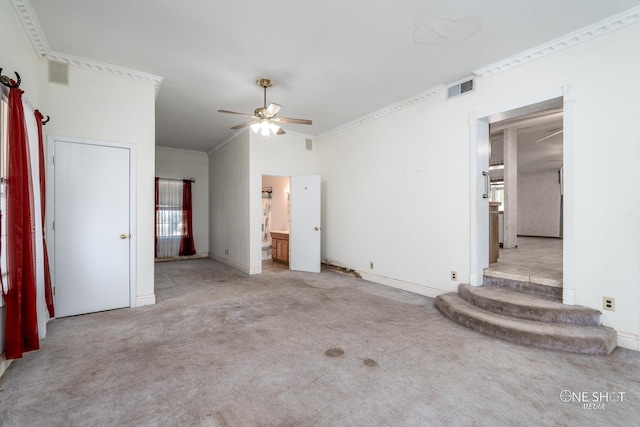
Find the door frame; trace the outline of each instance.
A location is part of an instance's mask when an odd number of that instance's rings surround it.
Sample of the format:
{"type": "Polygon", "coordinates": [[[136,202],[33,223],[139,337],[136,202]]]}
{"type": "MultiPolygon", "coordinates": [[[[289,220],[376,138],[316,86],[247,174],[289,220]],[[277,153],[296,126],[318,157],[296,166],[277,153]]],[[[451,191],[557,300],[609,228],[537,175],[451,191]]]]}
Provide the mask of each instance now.
{"type": "Polygon", "coordinates": [[[137,233],[137,207],[136,203],[137,197],[136,191],[137,185],[137,167],[136,144],[55,135],[49,135],[47,139],[47,167],[46,174],[47,178],[46,193],[46,234],[49,251],[52,284],[55,289],[55,233],[53,229],[55,206],[55,173],[54,160],[55,146],[56,142],[63,142],[125,149],[129,149],[129,232],[130,236],[129,243],[129,307],[136,307],[137,281],[136,275],[137,233]]]}
{"type": "Polygon", "coordinates": [[[560,88],[527,100],[501,106],[485,112],[472,112],[469,119],[470,133],[470,203],[471,220],[470,227],[470,274],[469,283],[473,286],[481,286],[483,282],[483,271],[488,265],[488,240],[489,232],[488,209],[488,199],[483,199],[484,183],[483,171],[488,171],[488,154],[490,146],[489,125],[495,122],[542,109],[546,103],[558,98],[562,98],[563,106],[563,219],[563,304],[574,305],[575,285],[574,281],[575,263],[573,256],[574,249],[573,216],[574,202],[573,198],[574,154],[574,133],[573,129],[574,115],[575,91],[572,85],[566,85],[560,88]]]}

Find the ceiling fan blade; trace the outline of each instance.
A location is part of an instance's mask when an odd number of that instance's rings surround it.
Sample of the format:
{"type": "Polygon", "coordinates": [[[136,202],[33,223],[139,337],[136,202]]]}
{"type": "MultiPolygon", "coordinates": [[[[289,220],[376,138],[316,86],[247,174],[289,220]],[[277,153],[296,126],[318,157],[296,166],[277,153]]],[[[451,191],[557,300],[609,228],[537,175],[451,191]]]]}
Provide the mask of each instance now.
{"type": "Polygon", "coordinates": [[[280,127],[276,133],[278,135],[282,135],[286,133],[282,128],[281,129],[280,127]]]}
{"type": "Polygon", "coordinates": [[[274,117],[269,120],[273,121],[287,123],[310,125],[312,124],[312,120],[304,119],[290,118],[278,117],[274,117]]]}
{"type": "Polygon", "coordinates": [[[231,129],[240,129],[251,125],[259,122],[254,121],[250,121],[242,124],[231,127],[231,129]]]}
{"type": "Polygon", "coordinates": [[[223,113],[238,115],[244,116],[247,117],[256,118],[255,116],[250,114],[242,113],[226,110],[218,110],[218,112],[223,113]]]}
{"type": "Polygon", "coordinates": [[[274,103],[270,103],[266,110],[267,117],[271,117],[275,116],[282,107],[281,105],[274,103]]]}
{"type": "Polygon", "coordinates": [[[551,138],[559,134],[563,133],[563,129],[560,130],[555,132],[549,135],[539,139],[536,141],[534,142],[537,143],[538,143],[551,138]]]}

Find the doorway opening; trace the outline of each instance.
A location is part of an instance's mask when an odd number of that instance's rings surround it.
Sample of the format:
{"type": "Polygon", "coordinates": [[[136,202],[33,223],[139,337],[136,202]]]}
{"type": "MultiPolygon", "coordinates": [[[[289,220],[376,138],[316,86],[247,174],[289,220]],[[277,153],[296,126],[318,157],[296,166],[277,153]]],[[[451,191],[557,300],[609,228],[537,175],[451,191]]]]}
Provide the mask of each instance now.
{"type": "Polygon", "coordinates": [[[547,270],[538,272],[562,287],[563,303],[573,304],[574,289],[571,258],[573,239],[570,219],[573,205],[570,190],[572,183],[572,170],[573,134],[572,130],[574,94],[570,86],[532,101],[476,115],[476,119],[471,121],[472,171],[471,186],[475,189],[472,193],[471,254],[471,272],[470,283],[475,286],[482,286],[485,269],[489,267],[489,196],[502,203],[503,212],[501,262],[513,257],[511,266],[499,266],[506,271],[515,269],[512,263],[523,263],[526,250],[517,251],[524,256],[506,255],[531,243],[555,242],[556,248],[528,246],[542,256],[541,260],[548,261],[547,270]],[[536,197],[522,196],[530,187],[546,196],[550,196],[540,190],[546,185],[553,186],[554,203],[536,201],[536,197]],[[552,232],[530,231],[537,229],[525,227],[541,225],[532,224],[526,216],[539,217],[546,226],[553,223],[552,232]],[[535,151],[549,151],[544,155],[534,156],[535,151]],[[524,146],[519,150],[518,139],[529,146],[524,146]],[[529,156],[536,161],[530,164],[525,161],[529,156]],[[547,179],[546,183],[541,184],[539,179],[547,179]],[[528,173],[541,177],[524,176],[528,173]]]}
{"type": "Polygon", "coordinates": [[[492,275],[496,273],[508,273],[519,281],[532,282],[562,288],[562,213],[563,119],[562,98],[556,98],[555,105],[547,103],[544,109],[489,124],[490,142],[489,169],[490,185],[489,201],[499,203],[498,237],[500,250],[497,261],[492,259],[484,275],[492,275]]]}
{"type": "Polygon", "coordinates": [[[282,176],[262,175],[261,219],[261,247],[262,273],[276,272],[289,269],[290,201],[290,177],[282,176]]]}

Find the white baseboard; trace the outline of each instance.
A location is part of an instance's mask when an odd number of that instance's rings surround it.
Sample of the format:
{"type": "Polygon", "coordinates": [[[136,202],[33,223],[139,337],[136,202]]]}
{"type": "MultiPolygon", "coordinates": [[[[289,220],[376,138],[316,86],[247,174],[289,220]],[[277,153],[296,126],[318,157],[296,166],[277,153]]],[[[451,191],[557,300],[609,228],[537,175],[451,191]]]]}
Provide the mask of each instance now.
{"type": "Polygon", "coordinates": [[[620,331],[616,331],[617,333],[617,345],[620,347],[636,351],[640,351],[640,336],[638,335],[620,331]]]}
{"type": "Polygon", "coordinates": [[[228,258],[214,254],[210,258],[216,261],[235,269],[249,275],[260,273],[258,272],[252,272],[252,269],[250,267],[236,263],[228,258]]]}
{"type": "Polygon", "coordinates": [[[9,366],[11,364],[12,360],[7,360],[5,357],[5,353],[2,353],[0,356],[0,377],[2,377],[2,376],[9,366]]]}
{"type": "Polygon", "coordinates": [[[146,295],[136,296],[136,302],[135,307],[139,307],[149,305],[153,305],[156,303],[156,299],[155,294],[150,294],[146,295]]]}
{"type": "Polygon", "coordinates": [[[438,297],[436,296],[449,292],[419,284],[386,277],[362,271],[357,271],[363,279],[395,288],[418,294],[433,298],[438,297]]]}

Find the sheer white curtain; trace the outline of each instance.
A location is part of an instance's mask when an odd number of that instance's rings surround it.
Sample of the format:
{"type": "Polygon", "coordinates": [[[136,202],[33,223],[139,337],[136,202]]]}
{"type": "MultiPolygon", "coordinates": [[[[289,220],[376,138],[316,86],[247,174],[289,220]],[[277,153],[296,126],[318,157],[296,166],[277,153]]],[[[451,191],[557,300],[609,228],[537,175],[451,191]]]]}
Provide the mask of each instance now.
{"type": "Polygon", "coordinates": [[[180,244],[182,233],[182,212],[183,182],[175,180],[167,180],[159,179],[158,183],[159,197],[157,217],[156,221],[158,246],[157,253],[157,257],[175,257],[179,255],[180,244]]]}
{"type": "Polygon", "coordinates": [[[36,300],[39,338],[44,338],[46,335],[46,324],[49,319],[45,300],[44,279],[44,256],[42,239],[41,201],[39,179],[39,164],[38,131],[33,109],[25,99],[23,106],[27,131],[28,145],[30,161],[30,171],[32,179],[33,193],[33,198],[32,202],[34,211],[35,239],[36,292],[37,296],[36,300]]]}
{"type": "MultiPolygon", "coordinates": [[[[272,192],[262,191],[262,244],[263,248],[271,244],[272,239],[270,233],[271,226],[270,224],[271,216],[272,196],[272,192]]],[[[272,256],[271,251],[269,246],[266,251],[263,249],[262,258],[264,260],[271,260],[272,256]]]]}

